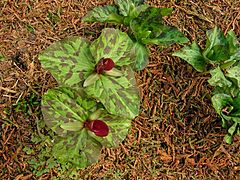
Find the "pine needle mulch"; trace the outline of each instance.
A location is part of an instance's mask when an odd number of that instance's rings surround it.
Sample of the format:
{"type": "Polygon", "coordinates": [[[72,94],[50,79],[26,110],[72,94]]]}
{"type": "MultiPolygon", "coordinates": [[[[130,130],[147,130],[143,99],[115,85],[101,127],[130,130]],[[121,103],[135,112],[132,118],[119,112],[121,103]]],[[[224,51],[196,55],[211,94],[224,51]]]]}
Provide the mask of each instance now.
{"type": "MultiPolygon", "coordinates": [[[[180,48],[178,44],[161,50],[157,45],[149,47],[151,51],[150,63],[147,68],[136,74],[141,93],[141,114],[133,121],[131,129],[126,139],[119,148],[103,150],[99,163],[93,165],[79,172],[82,179],[100,179],[104,178],[115,179],[240,179],[240,137],[235,136],[233,144],[229,145],[222,141],[227,131],[221,127],[221,121],[212,107],[210,99],[211,89],[207,82],[208,76],[202,76],[195,72],[192,67],[176,57],[172,57],[171,53],[180,48]]],[[[103,0],[99,1],[55,0],[32,1],[28,0],[2,0],[0,4],[0,52],[9,60],[0,63],[0,179],[35,179],[27,163],[29,157],[22,149],[30,143],[31,133],[36,130],[36,120],[41,118],[40,107],[40,99],[44,92],[57,85],[51,75],[42,68],[37,59],[39,52],[54,42],[65,37],[75,35],[82,36],[92,39],[96,38],[106,25],[96,23],[92,24],[82,23],[81,18],[86,12],[96,6],[112,3],[112,1],[103,0]]],[[[172,15],[164,19],[167,24],[178,27],[191,41],[196,40],[202,47],[206,39],[205,31],[216,26],[222,27],[224,33],[233,28],[235,32],[240,37],[240,1],[222,0],[200,2],[196,0],[168,1],[148,0],[149,4],[159,7],[171,7],[175,9],[172,15]]],[[[44,175],[39,179],[52,179],[55,170],[44,175]]]]}

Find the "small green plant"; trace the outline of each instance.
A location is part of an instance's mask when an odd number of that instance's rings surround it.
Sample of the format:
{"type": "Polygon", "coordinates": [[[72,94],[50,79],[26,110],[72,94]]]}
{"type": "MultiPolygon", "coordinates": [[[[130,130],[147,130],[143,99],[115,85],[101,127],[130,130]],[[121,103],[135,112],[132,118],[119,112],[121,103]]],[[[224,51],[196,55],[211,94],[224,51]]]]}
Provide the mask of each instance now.
{"type": "Polygon", "coordinates": [[[228,143],[232,143],[233,136],[236,132],[240,136],[240,45],[235,34],[233,30],[229,31],[225,37],[224,34],[219,28],[215,27],[215,28],[206,32],[207,38],[206,46],[204,50],[201,49],[195,41],[189,46],[187,46],[176,52],[173,55],[177,56],[188,62],[190,64],[199,72],[210,72],[211,77],[208,81],[210,85],[216,87],[213,93],[212,102],[213,106],[222,119],[222,125],[224,128],[228,128],[228,133],[225,137],[225,141],[228,143]]]}
{"type": "Polygon", "coordinates": [[[153,44],[162,46],[166,46],[175,43],[185,43],[189,41],[177,28],[165,25],[163,21],[162,17],[170,15],[173,10],[172,8],[157,8],[144,4],[144,0],[115,0],[115,5],[108,5],[100,7],[96,7],[92,10],[87,13],[87,14],[82,20],[86,22],[106,22],[118,24],[122,24],[129,27],[128,32],[134,43],[134,50],[136,54],[135,59],[132,59],[132,67],[136,70],[141,70],[145,68],[148,63],[149,51],[146,45],[153,44]]]}
{"type": "Polygon", "coordinates": [[[129,64],[131,64],[131,59],[135,57],[135,55],[132,51],[133,43],[127,34],[115,29],[107,28],[102,31],[102,33],[98,39],[91,43],[84,38],[76,37],[71,37],[60,41],[53,44],[49,47],[41,54],[39,55],[39,59],[43,67],[51,72],[51,73],[58,82],[59,86],[72,88],[80,92],[84,90],[87,96],[94,98],[101,102],[109,113],[119,116],[133,118],[139,114],[139,106],[140,102],[138,89],[136,85],[134,73],[129,64]]]}
{"type": "MultiPolygon", "coordinates": [[[[51,142],[48,146],[49,154],[40,152],[40,156],[44,156],[51,161],[53,165],[47,165],[55,168],[58,163],[67,170],[83,168],[97,161],[101,151],[102,147],[116,147],[123,141],[126,136],[131,125],[131,120],[139,114],[139,110],[140,98],[138,89],[136,85],[134,73],[130,66],[131,60],[135,55],[132,49],[133,43],[126,33],[124,33],[119,30],[107,28],[103,30],[99,38],[91,43],[85,39],[80,37],[71,37],[57,42],[51,45],[39,55],[39,59],[43,67],[49,71],[57,81],[59,86],[49,90],[42,97],[41,107],[44,121],[47,126],[53,133],[51,142]]],[[[41,171],[40,175],[46,171],[41,171]]]]}

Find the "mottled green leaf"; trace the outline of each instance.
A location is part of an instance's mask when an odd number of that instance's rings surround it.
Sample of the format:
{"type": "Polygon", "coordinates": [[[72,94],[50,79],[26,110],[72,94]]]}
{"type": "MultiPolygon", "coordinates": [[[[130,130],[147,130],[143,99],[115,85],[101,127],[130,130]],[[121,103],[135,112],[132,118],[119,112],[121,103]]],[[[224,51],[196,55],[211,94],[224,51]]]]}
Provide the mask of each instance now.
{"type": "Polygon", "coordinates": [[[240,45],[235,34],[233,30],[229,30],[231,31],[228,31],[226,38],[229,45],[229,54],[232,55],[236,54],[240,49],[240,45]]]}
{"type": "Polygon", "coordinates": [[[144,39],[149,38],[154,38],[158,37],[161,33],[161,28],[160,28],[163,24],[161,11],[163,10],[160,8],[149,7],[148,9],[140,13],[138,17],[132,20],[130,24],[130,27],[133,32],[136,39],[141,42],[143,38],[144,39]]]}
{"type": "Polygon", "coordinates": [[[231,96],[226,94],[216,94],[211,98],[213,106],[217,113],[220,115],[222,114],[222,109],[226,107],[227,106],[231,105],[233,102],[233,100],[231,96]]]}
{"type": "Polygon", "coordinates": [[[213,86],[218,86],[222,88],[225,87],[230,87],[232,84],[232,82],[226,79],[225,75],[224,74],[220,68],[221,67],[219,67],[215,68],[216,69],[210,71],[211,76],[212,76],[208,81],[209,84],[213,86]]]}
{"type": "Polygon", "coordinates": [[[100,143],[90,136],[89,135],[86,129],[84,129],[81,131],[76,133],[69,136],[63,138],[59,137],[56,138],[54,144],[52,151],[53,152],[53,156],[60,162],[67,163],[71,163],[80,168],[84,168],[93,163],[97,163],[102,147],[100,143]]]}
{"type": "Polygon", "coordinates": [[[43,67],[51,72],[51,73],[57,81],[60,86],[63,86],[75,88],[77,90],[81,89],[84,78],[85,75],[90,73],[94,68],[95,64],[93,58],[89,49],[89,42],[83,38],[75,37],[71,37],[57,42],[51,45],[39,55],[39,59],[43,67]]]}
{"type": "Polygon", "coordinates": [[[186,46],[181,49],[178,51],[173,53],[173,55],[181,58],[186,61],[194,67],[197,71],[202,72],[205,70],[206,64],[206,63],[202,55],[199,47],[196,42],[193,42],[191,46],[186,46]]]}
{"type": "Polygon", "coordinates": [[[168,26],[162,26],[158,28],[161,29],[161,32],[159,36],[155,38],[151,39],[144,39],[141,41],[145,44],[153,44],[160,45],[164,46],[169,45],[176,43],[183,44],[188,42],[189,41],[188,38],[185,37],[183,33],[180,32],[177,28],[168,26]]]}
{"type": "Polygon", "coordinates": [[[99,120],[103,120],[110,128],[109,135],[104,138],[99,137],[94,135],[94,133],[89,132],[90,135],[91,133],[91,137],[92,137],[102,144],[103,146],[108,147],[116,147],[124,140],[128,133],[128,131],[131,126],[131,119],[127,119],[123,117],[119,117],[110,115],[104,111],[103,111],[98,118],[99,120]]]}
{"type": "Polygon", "coordinates": [[[140,43],[136,42],[134,44],[134,49],[133,49],[135,52],[136,56],[136,60],[133,62],[136,62],[132,65],[134,70],[140,70],[144,69],[147,65],[148,64],[149,52],[148,48],[144,45],[140,43]]]}
{"type": "Polygon", "coordinates": [[[111,28],[104,28],[99,38],[94,41],[90,46],[91,52],[94,58],[96,63],[101,59],[104,58],[111,58],[117,66],[121,66],[130,64],[134,58],[135,55],[132,53],[133,43],[132,41],[126,33],[122,32],[119,30],[111,28]]]}
{"type": "Polygon", "coordinates": [[[181,32],[177,30],[177,28],[166,26],[163,23],[162,17],[168,15],[172,12],[172,8],[161,8],[149,7],[144,11],[139,14],[139,16],[133,19],[130,24],[130,27],[136,39],[144,44],[150,44],[167,45],[178,42],[183,43],[187,42],[188,40],[181,32]]]}
{"type": "Polygon", "coordinates": [[[118,6],[119,12],[120,14],[124,16],[128,16],[130,11],[134,6],[133,2],[131,1],[133,0],[115,0],[115,4],[118,6]]]}
{"type": "Polygon", "coordinates": [[[240,64],[236,64],[238,65],[232,67],[227,70],[227,72],[226,76],[230,78],[235,79],[236,83],[237,81],[237,85],[240,89],[240,64]]]}
{"type": "Polygon", "coordinates": [[[206,32],[207,38],[206,47],[203,53],[204,57],[212,61],[213,62],[219,62],[224,61],[230,58],[229,50],[228,45],[227,39],[225,37],[221,29],[216,27],[213,29],[206,32]]]}
{"type": "Polygon", "coordinates": [[[84,101],[79,94],[69,88],[54,88],[56,89],[51,89],[47,91],[44,95],[42,99],[42,111],[44,119],[44,120],[48,127],[49,127],[58,134],[62,136],[62,135],[66,135],[69,129],[64,129],[63,127],[68,123],[78,123],[80,127],[79,129],[80,131],[83,127],[83,123],[88,119],[89,113],[94,112],[96,109],[96,104],[93,100],[84,101]]]}
{"type": "Polygon", "coordinates": [[[104,106],[109,113],[119,116],[124,117],[132,118],[136,117],[139,113],[139,102],[140,104],[139,92],[136,86],[135,78],[134,73],[131,69],[130,67],[124,67],[121,71],[123,72],[123,76],[119,77],[108,76],[104,75],[98,75],[100,76],[99,80],[96,81],[95,84],[86,87],[86,93],[91,97],[93,97],[100,101],[104,106]]]}
{"type": "Polygon", "coordinates": [[[109,5],[105,5],[107,6],[97,7],[96,7],[92,10],[87,13],[82,19],[82,21],[89,22],[104,22],[121,23],[123,20],[123,16],[122,18],[119,14],[118,16],[118,10],[115,6],[109,5]]]}

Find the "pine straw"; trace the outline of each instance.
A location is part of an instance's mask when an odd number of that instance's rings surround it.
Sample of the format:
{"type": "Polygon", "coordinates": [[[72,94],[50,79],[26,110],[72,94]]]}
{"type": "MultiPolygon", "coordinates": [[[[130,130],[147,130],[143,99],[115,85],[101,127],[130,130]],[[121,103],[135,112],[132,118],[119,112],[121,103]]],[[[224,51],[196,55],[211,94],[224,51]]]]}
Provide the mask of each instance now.
{"type": "MultiPolygon", "coordinates": [[[[206,81],[208,77],[201,76],[188,65],[179,59],[171,56],[172,52],[180,48],[177,44],[173,46],[162,50],[155,46],[150,47],[151,51],[150,64],[146,69],[136,74],[141,92],[142,106],[141,104],[142,113],[132,122],[132,127],[126,139],[119,148],[111,149],[104,149],[99,162],[79,172],[82,178],[89,179],[101,179],[105,177],[112,179],[160,179],[164,178],[175,179],[238,179],[240,171],[240,137],[235,136],[233,145],[229,145],[223,142],[223,137],[227,131],[222,128],[220,120],[213,109],[210,101],[211,89],[206,81]]],[[[1,179],[34,179],[26,161],[29,157],[21,150],[30,143],[31,132],[35,130],[35,121],[40,117],[40,106],[26,107],[28,114],[16,111],[12,106],[24,98],[28,101],[33,94],[38,102],[47,89],[54,87],[56,83],[49,73],[42,69],[37,58],[39,52],[54,42],[67,36],[77,35],[86,37],[91,40],[97,37],[101,31],[106,25],[81,23],[80,18],[89,10],[96,6],[112,3],[112,1],[65,0],[21,1],[2,0],[0,4],[0,52],[6,56],[9,61],[0,63],[0,123],[1,127],[0,152],[0,159],[1,179]],[[9,108],[10,114],[6,115],[5,108],[9,108]]],[[[216,26],[221,27],[225,33],[232,28],[240,36],[240,1],[221,0],[211,1],[161,1],[153,0],[148,3],[158,7],[171,7],[175,9],[171,16],[165,18],[166,23],[178,27],[191,41],[196,40],[203,46],[205,39],[205,31],[216,26]]],[[[52,172],[44,175],[41,179],[51,179],[52,172]]]]}

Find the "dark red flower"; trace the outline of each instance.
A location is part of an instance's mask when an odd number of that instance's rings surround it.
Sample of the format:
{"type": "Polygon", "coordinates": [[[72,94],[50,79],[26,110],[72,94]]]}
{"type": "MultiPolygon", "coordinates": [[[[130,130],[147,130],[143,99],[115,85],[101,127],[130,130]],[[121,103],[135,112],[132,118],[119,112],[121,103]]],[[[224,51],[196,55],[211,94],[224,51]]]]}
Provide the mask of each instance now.
{"type": "Polygon", "coordinates": [[[107,136],[109,132],[109,128],[107,124],[103,121],[99,120],[88,120],[84,123],[84,127],[95,133],[95,135],[102,137],[103,137],[107,136]]]}
{"type": "Polygon", "coordinates": [[[110,71],[115,65],[115,64],[111,58],[104,58],[100,60],[95,67],[95,71],[99,74],[101,74],[105,71],[110,71]]]}

